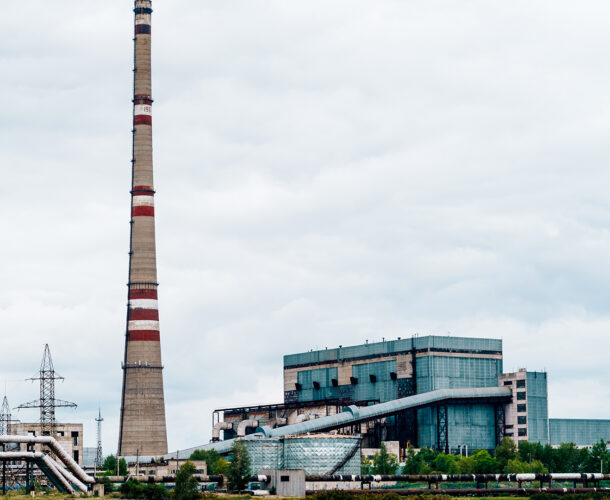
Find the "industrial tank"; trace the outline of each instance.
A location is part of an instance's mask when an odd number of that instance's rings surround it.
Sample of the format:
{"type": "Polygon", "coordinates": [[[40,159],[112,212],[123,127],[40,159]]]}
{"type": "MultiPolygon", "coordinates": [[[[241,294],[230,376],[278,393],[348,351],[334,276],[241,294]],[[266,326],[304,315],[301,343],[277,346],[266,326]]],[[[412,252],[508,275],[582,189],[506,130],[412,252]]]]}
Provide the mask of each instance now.
{"type": "Polygon", "coordinates": [[[246,440],[242,441],[246,447],[250,458],[251,466],[251,470],[253,474],[258,474],[261,469],[283,469],[283,440],[280,438],[262,438],[264,439],[246,440]]]}
{"type": "Polygon", "coordinates": [[[284,438],[284,451],[283,464],[285,469],[304,469],[308,475],[353,474],[360,474],[361,460],[361,438],[356,436],[347,436],[323,434],[311,435],[288,436],[284,438]]]}

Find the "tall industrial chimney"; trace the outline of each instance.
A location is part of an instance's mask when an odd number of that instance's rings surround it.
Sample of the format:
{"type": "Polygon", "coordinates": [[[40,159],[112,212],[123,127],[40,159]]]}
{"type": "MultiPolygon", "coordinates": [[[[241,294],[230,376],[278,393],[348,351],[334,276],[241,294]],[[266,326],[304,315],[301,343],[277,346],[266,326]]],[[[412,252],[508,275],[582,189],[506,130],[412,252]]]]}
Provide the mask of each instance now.
{"type": "Polygon", "coordinates": [[[150,0],[135,0],[133,131],[132,185],[131,196],[131,220],[127,322],[123,368],[123,380],[118,452],[118,456],[157,456],[167,453],[167,443],[158,308],[155,233],[152,146],[151,43],[151,23],[152,5],[150,0]]]}

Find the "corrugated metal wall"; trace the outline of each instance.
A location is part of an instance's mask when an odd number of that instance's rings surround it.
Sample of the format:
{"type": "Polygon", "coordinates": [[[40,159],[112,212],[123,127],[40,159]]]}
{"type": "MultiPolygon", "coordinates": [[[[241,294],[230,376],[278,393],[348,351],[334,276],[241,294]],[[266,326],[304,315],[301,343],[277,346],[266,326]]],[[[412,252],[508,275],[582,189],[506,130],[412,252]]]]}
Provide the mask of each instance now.
{"type": "Polygon", "coordinates": [[[547,383],[547,374],[543,372],[527,372],[526,379],[527,401],[527,420],[528,440],[531,442],[539,442],[542,444],[547,444],[549,435],[548,422],[548,406],[547,383]]]}
{"type": "Polygon", "coordinates": [[[447,388],[460,388],[493,387],[498,386],[498,378],[502,371],[502,359],[450,357],[430,355],[416,358],[417,388],[418,393],[447,388]]]}
{"type": "MultiPolygon", "coordinates": [[[[447,408],[449,451],[456,451],[459,445],[467,444],[471,450],[480,449],[490,450],[495,448],[495,417],[493,405],[479,404],[469,405],[452,405],[447,408]]],[[[418,419],[418,445],[422,447],[439,448],[437,432],[437,413],[436,408],[426,408],[417,411],[418,419]]],[[[440,446],[441,450],[443,446],[441,442],[440,446]]]]}
{"type": "Polygon", "coordinates": [[[598,442],[603,438],[606,442],[610,442],[610,420],[584,419],[549,419],[550,443],[555,446],[563,442],[571,442],[581,446],[589,446],[598,442]]]}
{"type": "Polygon", "coordinates": [[[335,366],[330,368],[317,369],[300,371],[298,374],[298,382],[303,387],[298,393],[298,401],[306,401],[330,399],[336,399],[338,396],[338,387],[332,387],[332,379],[338,379],[338,370],[335,366]],[[314,381],[320,385],[320,389],[314,389],[314,381]]]}
{"type": "Polygon", "coordinates": [[[396,360],[387,361],[354,365],[352,369],[353,377],[357,378],[358,382],[353,388],[353,397],[356,401],[379,400],[379,402],[386,402],[397,398],[397,380],[391,380],[390,372],[396,373],[396,360]],[[375,376],[375,382],[371,382],[371,375],[375,376]]]}

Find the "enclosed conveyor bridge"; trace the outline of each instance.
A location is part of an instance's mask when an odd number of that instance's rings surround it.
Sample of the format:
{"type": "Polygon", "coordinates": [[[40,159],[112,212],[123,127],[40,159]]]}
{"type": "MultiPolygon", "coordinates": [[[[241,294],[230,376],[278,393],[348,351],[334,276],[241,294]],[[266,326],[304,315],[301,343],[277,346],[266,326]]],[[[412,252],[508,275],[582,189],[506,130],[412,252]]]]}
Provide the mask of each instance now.
{"type": "MultiPolygon", "coordinates": [[[[504,387],[485,387],[476,388],[440,389],[365,407],[349,406],[343,409],[341,413],[276,428],[264,427],[257,428],[255,433],[238,439],[253,440],[268,437],[282,437],[290,435],[325,432],[347,427],[357,424],[395,415],[409,409],[420,409],[426,407],[460,403],[480,402],[495,403],[509,403],[512,399],[512,390],[504,387]]],[[[235,438],[224,441],[216,442],[167,454],[164,458],[188,457],[194,450],[215,450],[222,454],[228,453],[231,449],[235,438]]]]}

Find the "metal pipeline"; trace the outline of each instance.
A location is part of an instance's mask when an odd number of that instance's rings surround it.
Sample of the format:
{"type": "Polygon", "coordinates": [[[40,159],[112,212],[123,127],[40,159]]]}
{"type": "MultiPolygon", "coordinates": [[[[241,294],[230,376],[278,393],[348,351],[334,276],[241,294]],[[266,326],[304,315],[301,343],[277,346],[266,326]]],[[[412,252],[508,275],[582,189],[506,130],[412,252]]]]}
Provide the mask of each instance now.
{"type": "MultiPolygon", "coordinates": [[[[130,479],[133,479],[141,482],[152,483],[175,483],[175,475],[163,476],[156,475],[152,476],[138,476],[130,475],[128,476],[105,476],[96,478],[96,482],[100,483],[107,480],[113,483],[123,483],[130,479]]],[[[193,476],[199,483],[215,483],[224,484],[224,476],[220,475],[206,475],[194,474],[193,476]]]]}
{"type": "MultiPolygon", "coordinates": [[[[610,493],[610,488],[489,488],[491,489],[484,488],[480,489],[455,489],[441,490],[445,494],[453,496],[478,496],[483,497],[512,495],[510,496],[529,496],[541,493],[547,493],[561,495],[580,493],[593,493],[597,492],[606,493],[610,493]]],[[[389,492],[402,496],[439,495],[439,490],[435,489],[427,489],[413,488],[411,489],[394,489],[390,490],[384,489],[358,489],[340,490],[344,493],[351,495],[383,495],[389,492]]],[[[315,495],[322,490],[306,490],[306,496],[315,495]]]]}
{"type": "MultiPolygon", "coordinates": [[[[55,462],[43,453],[41,452],[0,452],[0,459],[5,460],[15,461],[28,460],[33,462],[40,461],[44,462],[45,466],[53,473],[55,478],[61,483],[68,492],[74,493],[74,489],[64,476],[58,469],[55,462]]],[[[85,487],[84,491],[86,492],[87,488],[85,487]]]]}
{"type": "Polygon", "coordinates": [[[246,430],[249,428],[255,428],[255,430],[258,426],[258,421],[253,419],[247,419],[249,420],[244,420],[239,423],[237,431],[237,436],[242,437],[246,436],[246,430]]]}
{"type": "Polygon", "coordinates": [[[69,470],[75,474],[82,482],[90,484],[95,483],[95,479],[85,473],[77,463],[73,459],[59,444],[53,437],[47,436],[42,436],[38,437],[34,436],[26,436],[6,435],[4,436],[0,436],[0,443],[14,443],[37,444],[41,444],[48,445],[69,470]]]}
{"type": "Polygon", "coordinates": [[[536,481],[548,482],[552,480],[559,481],[573,481],[580,482],[610,480],[610,474],[590,473],[549,473],[543,474],[524,473],[520,474],[467,474],[447,475],[443,474],[421,475],[335,475],[331,476],[311,475],[306,476],[306,482],[414,482],[426,482],[430,483],[449,482],[472,482],[483,483],[495,481],[501,481],[505,482],[536,481]]]}
{"type": "Polygon", "coordinates": [[[229,422],[223,421],[224,422],[219,422],[213,427],[212,440],[213,441],[218,441],[220,438],[220,431],[223,430],[231,430],[233,429],[233,425],[229,422]]]}
{"type": "Polygon", "coordinates": [[[316,417],[316,415],[308,412],[303,414],[297,415],[296,420],[295,418],[294,424],[296,424],[307,421],[314,420],[316,417]]]}

